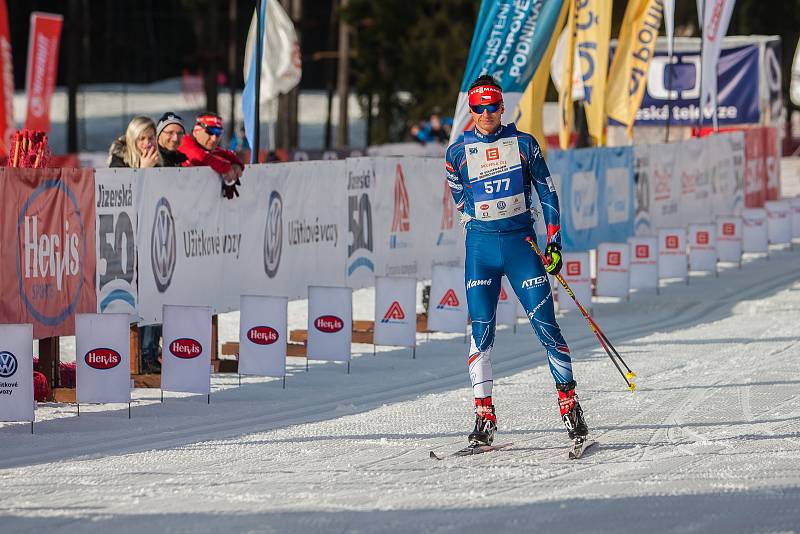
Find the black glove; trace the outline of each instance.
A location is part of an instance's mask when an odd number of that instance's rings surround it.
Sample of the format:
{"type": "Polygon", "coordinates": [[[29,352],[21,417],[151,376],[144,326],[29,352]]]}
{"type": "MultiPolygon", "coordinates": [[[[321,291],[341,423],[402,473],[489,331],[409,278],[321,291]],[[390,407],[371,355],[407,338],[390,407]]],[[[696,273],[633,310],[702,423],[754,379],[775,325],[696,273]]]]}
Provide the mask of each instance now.
{"type": "Polygon", "coordinates": [[[545,253],[545,268],[548,274],[555,276],[559,273],[562,267],[561,247],[558,243],[552,242],[547,245],[545,253]]]}
{"type": "Polygon", "coordinates": [[[222,187],[222,195],[228,199],[232,199],[235,195],[236,197],[240,196],[236,186],[241,185],[240,179],[236,179],[236,181],[228,186],[223,180],[222,187]]]}

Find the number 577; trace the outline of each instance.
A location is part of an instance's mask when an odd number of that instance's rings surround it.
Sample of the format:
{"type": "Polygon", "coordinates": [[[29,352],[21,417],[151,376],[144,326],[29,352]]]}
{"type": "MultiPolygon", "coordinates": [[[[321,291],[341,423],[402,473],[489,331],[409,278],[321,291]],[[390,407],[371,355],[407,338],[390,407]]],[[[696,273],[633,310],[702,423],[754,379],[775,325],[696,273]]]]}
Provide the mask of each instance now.
{"type": "Polygon", "coordinates": [[[503,179],[492,180],[488,180],[484,182],[484,188],[486,193],[489,194],[505,190],[505,191],[509,190],[510,184],[510,178],[501,178],[503,179]]]}

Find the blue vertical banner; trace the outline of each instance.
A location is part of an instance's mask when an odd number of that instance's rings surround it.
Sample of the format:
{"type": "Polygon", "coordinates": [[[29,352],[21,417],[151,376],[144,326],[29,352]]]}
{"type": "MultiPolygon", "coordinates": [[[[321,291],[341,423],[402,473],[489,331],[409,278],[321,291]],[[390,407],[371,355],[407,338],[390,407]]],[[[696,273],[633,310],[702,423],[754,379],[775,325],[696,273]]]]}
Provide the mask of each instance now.
{"type": "MultiPolygon", "coordinates": [[[[251,163],[257,163],[258,159],[258,147],[254,143],[254,136],[256,129],[260,127],[260,122],[255,111],[256,108],[255,103],[256,83],[260,81],[257,75],[257,59],[259,56],[263,57],[263,49],[260,54],[255,52],[251,54],[248,75],[242,95],[242,108],[244,119],[245,134],[251,148],[252,146],[251,163]]],[[[257,48],[263,48],[264,36],[264,30],[266,14],[266,0],[260,0],[260,16],[257,33],[257,39],[254,41],[257,48]]]]}
{"type": "Polygon", "coordinates": [[[623,242],[634,233],[634,204],[633,149],[629,147],[615,147],[561,151],[551,154],[548,164],[553,175],[559,177],[559,196],[563,245],[566,251],[583,251],[595,248],[601,242],[623,242]]]}
{"type": "Polygon", "coordinates": [[[506,112],[512,113],[520,100],[542,58],[545,54],[559,17],[563,0],[483,0],[481,6],[454,115],[454,121],[451,138],[451,143],[466,129],[471,127],[467,106],[467,94],[470,84],[481,75],[488,74],[494,76],[503,89],[506,112]]]}

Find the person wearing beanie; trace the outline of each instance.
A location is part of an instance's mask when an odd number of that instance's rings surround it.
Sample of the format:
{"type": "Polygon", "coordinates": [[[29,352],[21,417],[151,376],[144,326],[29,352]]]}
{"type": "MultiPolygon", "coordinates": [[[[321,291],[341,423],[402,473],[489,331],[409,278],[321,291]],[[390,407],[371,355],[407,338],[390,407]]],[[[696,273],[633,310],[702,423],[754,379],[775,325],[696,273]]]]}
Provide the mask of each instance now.
{"type": "Polygon", "coordinates": [[[159,150],[164,167],[177,167],[182,166],[187,159],[186,155],[178,150],[186,131],[181,117],[172,112],[165,112],[158,120],[156,128],[156,136],[159,150]]]}
{"type": "Polygon", "coordinates": [[[186,167],[195,166],[209,166],[222,177],[222,195],[229,199],[240,194],[235,186],[241,185],[240,178],[243,172],[244,165],[235,153],[219,146],[223,130],[222,118],[217,113],[205,112],[197,117],[196,122],[190,135],[184,135],[178,150],[188,158],[182,165],[186,167]]]}

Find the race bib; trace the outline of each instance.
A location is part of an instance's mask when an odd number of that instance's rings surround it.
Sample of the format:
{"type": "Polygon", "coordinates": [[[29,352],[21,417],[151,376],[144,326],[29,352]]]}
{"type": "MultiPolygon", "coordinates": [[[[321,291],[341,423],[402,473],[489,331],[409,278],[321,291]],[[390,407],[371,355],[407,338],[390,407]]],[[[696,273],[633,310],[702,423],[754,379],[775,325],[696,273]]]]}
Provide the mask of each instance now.
{"type": "Polygon", "coordinates": [[[507,134],[491,143],[480,142],[472,131],[465,132],[465,150],[469,182],[472,189],[476,219],[487,221],[503,219],[515,216],[526,211],[522,170],[516,129],[511,124],[505,127],[507,134]]]}

